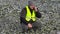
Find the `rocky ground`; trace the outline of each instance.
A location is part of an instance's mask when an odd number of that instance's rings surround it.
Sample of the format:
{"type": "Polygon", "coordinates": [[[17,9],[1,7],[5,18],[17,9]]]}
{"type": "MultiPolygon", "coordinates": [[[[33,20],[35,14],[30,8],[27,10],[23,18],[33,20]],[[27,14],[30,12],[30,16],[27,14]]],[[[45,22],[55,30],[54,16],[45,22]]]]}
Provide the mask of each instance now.
{"type": "MultiPolygon", "coordinates": [[[[0,34],[22,34],[20,32],[22,31],[21,24],[20,26],[19,13],[20,13],[22,8],[28,4],[27,2],[30,0],[27,0],[0,0],[0,34]]],[[[40,30],[41,34],[58,34],[55,32],[60,31],[60,0],[32,0],[30,1],[33,1],[35,4],[39,9],[42,15],[42,17],[38,20],[37,21],[42,23],[42,29],[41,32],[40,30]]],[[[38,34],[38,33],[37,32],[37,34],[38,34]]]]}

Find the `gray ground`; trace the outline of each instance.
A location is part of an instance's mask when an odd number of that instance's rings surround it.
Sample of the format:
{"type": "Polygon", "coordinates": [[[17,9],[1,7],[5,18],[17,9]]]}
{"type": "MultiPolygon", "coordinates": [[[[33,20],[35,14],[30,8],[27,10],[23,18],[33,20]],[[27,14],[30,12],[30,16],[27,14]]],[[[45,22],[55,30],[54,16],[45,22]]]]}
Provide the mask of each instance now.
{"type": "MultiPolygon", "coordinates": [[[[30,0],[28,0],[0,0],[0,34],[22,34],[20,33],[21,31],[21,26],[19,22],[20,22],[19,18],[19,14],[22,8],[28,4],[27,2],[30,0]]],[[[60,31],[60,0],[32,0],[30,1],[33,1],[35,4],[39,9],[42,15],[42,17],[38,20],[37,21],[42,23],[42,27],[41,34],[56,34],[57,31],[60,31]]],[[[38,34],[38,33],[37,32],[37,34],[38,34]]]]}

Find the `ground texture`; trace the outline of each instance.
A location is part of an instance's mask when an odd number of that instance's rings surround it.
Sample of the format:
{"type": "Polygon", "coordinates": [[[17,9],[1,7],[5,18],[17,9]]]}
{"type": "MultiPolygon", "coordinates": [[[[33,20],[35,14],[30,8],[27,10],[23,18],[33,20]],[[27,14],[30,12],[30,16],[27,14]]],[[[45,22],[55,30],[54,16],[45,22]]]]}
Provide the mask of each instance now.
{"type": "MultiPolygon", "coordinates": [[[[28,4],[27,2],[30,0],[28,0],[0,0],[0,34],[22,34],[20,33],[22,30],[19,18],[19,13],[20,13],[22,8],[28,4]]],[[[32,0],[30,1],[33,1],[35,4],[39,9],[42,15],[42,17],[38,20],[37,21],[41,23],[42,23],[42,27],[41,30],[42,28],[41,32],[40,30],[41,34],[56,34],[57,31],[60,31],[60,0],[32,0]]],[[[37,32],[37,34],[38,34],[38,33],[37,32]]]]}

